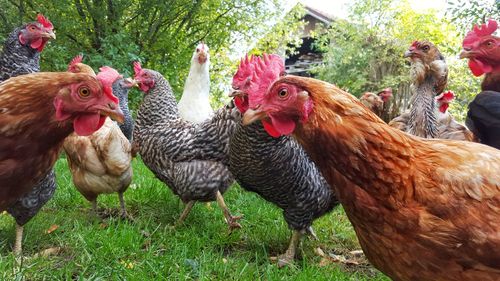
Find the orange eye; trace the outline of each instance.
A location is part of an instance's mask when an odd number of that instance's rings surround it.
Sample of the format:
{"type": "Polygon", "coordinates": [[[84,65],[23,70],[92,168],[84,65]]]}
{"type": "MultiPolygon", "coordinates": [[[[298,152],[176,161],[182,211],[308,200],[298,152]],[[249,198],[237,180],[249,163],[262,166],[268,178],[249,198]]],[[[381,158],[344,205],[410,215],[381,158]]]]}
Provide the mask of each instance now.
{"type": "Polygon", "coordinates": [[[90,91],[87,87],[83,87],[79,89],[79,96],[83,98],[86,98],[90,96],[90,91]]]}
{"type": "Polygon", "coordinates": [[[282,89],[278,92],[278,96],[283,99],[284,97],[285,99],[288,95],[288,91],[286,89],[282,89]]]}
{"type": "Polygon", "coordinates": [[[36,29],[36,27],[32,25],[31,25],[28,27],[29,31],[35,31],[36,29]]]}

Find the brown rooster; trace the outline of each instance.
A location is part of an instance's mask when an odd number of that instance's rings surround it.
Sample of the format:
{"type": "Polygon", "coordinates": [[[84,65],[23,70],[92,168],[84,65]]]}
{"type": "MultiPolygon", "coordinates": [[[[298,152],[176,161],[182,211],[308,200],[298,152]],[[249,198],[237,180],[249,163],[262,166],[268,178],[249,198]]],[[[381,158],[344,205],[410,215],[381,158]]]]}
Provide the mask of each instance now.
{"type": "Polygon", "coordinates": [[[0,150],[0,211],[4,210],[17,199],[28,192],[41,177],[47,174],[54,164],[57,158],[64,139],[74,131],[81,135],[89,135],[101,127],[108,115],[122,121],[123,115],[118,106],[118,99],[112,95],[111,85],[105,73],[96,77],[87,74],[62,72],[58,73],[43,72],[24,75],[8,79],[0,84],[0,150]]]}
{"type": "Polygon", "coordinates": [[[478,280],[487,281],[500,280],[500,175],[500,151],[478,143],[448,140],[429,140],[415,137],[388,126],[354,97],[331,84],[309,78],[286,76],[273,83],[258,107],[245,113],[243,122],[247,124],[259,119],[265,119],[271,125],[269,131],[285,135],[293,133],[337,193],[353,226],[365,254],[373,265],[394,280],[478,280]]]}

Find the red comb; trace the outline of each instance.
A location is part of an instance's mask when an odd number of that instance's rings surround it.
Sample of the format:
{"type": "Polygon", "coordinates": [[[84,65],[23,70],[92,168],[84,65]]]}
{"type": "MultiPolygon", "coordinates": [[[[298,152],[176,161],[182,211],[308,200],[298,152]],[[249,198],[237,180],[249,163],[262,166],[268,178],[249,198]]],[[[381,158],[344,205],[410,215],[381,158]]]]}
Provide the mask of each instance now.
{"type": "Polygon", "coordinates": [[[53,24],[45,17],[41,14],[38,14],[37,17],[37,21],[41,24],[46,28],[49,29],[53,29],[53,24]]]}
{"type": "Polygon", "coordinates": [[[83,57],[83,56],[84,55],[80,54],[76,56],[71,60],[71,61],[68,66],[68,71],[71,72],[75,72],[75,65],[79,63],[82,63],[83,57]]]}
{"type": "Polygon", "coordinates": [[[483,37],[491,35],[496,31],[498,27],[498,23],[495,20],[491,19],[486,23],[481,25],[482,26],[474,25],[474,26],[472,31],[469,31],[463,41],[463,46],[470,45],[476,42],[482,38],[483,37]]]}
{"type": "Polygon", "coordinates": [[[263,56],[250,61],[250,64],[254,65],[254,71],[250,83],[250,85],[247,91],[249,98],[249,102],[250,108],[252,108],[259,104],[262,99],[270,86],[275,81],[284,73],[285,69],[283,60],[280,56],[272,54],[271,55],[263,54],[263,56]]]}
{"type": "Polygon", "coordinates": [[[254,62],[257,57],[252,55],[249,58],[248,54],[240,60],[240,63],[237,71],[233,77],[232,84],[234,89],[235,88],[243,88],[247,82],[248,81],[249,82],[254,71],[254,62]]]}
{"type": "Polygon", "coordinates": [[[139,74],[141,72],[142,68],[141,63],[139,61],[135,61],[133,64],[134,71],[135,75],[139,74]]]}
{"type": "Polygon", "coordinates": [[[118,104],[119,101],[117,97],[113,95],[112,90],[112,84],[118,79],[122,77],[116,70],[110,67],[106,66],[99,68],[100,72],[99,72],[96,77],[101,83],[103,87],[104,93],[114,102],[118,104]]]}
{"type": "Polygon", "coordinates": [[[436,99],[439,101],[448,103],[452,101],[455,97],[455,95],[453,91],[449,90],[449,91],[441,93],[440,95],[436,96],[436,99]]]}

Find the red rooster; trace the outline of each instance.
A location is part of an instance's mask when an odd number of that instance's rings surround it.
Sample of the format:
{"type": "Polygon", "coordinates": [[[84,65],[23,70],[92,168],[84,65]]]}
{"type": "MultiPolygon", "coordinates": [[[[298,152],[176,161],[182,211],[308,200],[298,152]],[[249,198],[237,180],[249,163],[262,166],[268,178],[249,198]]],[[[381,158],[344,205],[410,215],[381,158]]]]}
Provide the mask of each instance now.
{"type": "Polygon", "coordinates": [[[481,86],[482,92],[478,94],[475,98],[469,105],[469,110],[467,115],[466,124],[469,128],[480,140],[483,143],[494,147],[500,150],[500,37],[492,35],[498,28],[497,22],[493,20],[489,20],[489,22],[480,26],[475,26],[473,30],[469,32],[463,41],[463,50],[459,57],[464,58],[469,58],[469,66],[472,72],[476,76],[480,76],[486,74],[481,86]]]}
{"type": "Polygon", "coordinates": [[[294,134],[336,192],[353,226],[365,254],[373,265],[394,280],[478,280],[487,281],[500,280],[500,175],[500,151],[481,144],[470,142],[419,138],[390,127],[352,96],[333,85],[315,79],[291,76],[286,76],[271,84],[259,106],[245,113],[243,123],[247,124],[259,119],[267,120],[273,128],[270,132],[278,132],[283,135],[294,134]]]}
{"type": "Polygon", "coordinates": [[[103,125],[107,115],[111,116],[119,120],[123,120],[123,115],[118,106],[118,100],[112,93],[110,75],[106,73],[101,73],[96,77],[88,74],[63,72],[59,73],[42,72],[24,75],[8,79],[0,84],[0,108],[2,113],[0,117],[0,211],[4,210],[19,197],[30,191],[34,184],[51,169],[57,158],[65,137],[74,131],[81,135],[88,135],[99,129],[103,125]]]}

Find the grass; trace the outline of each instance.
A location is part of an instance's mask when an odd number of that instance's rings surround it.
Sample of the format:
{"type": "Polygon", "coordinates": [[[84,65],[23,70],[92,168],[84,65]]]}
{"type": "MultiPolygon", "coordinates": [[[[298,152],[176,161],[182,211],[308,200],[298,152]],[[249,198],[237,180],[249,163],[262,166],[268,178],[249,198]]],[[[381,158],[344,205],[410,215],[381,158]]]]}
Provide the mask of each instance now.
{"type": "MultiPolygon", "coordinates": [[[[313,250],[319,246],[327,254],[345,255],[359,248],[354,232],[341,207],[315,222],[314,226],[320,241],[303,239],[295,266],[280,269],[268,258],[286,251],[290,233],[279,209],[252,193],[246,192],[235,185],[225,195],[226,202],[233,214],[243,214],[242,229],[229,233],[220,210],[215,202],[209,205],[200,203],[195,206],[183,225],[175,229],[171,227],[183,209],[183,203],[137,159],[134,159],[134,180],[125,195],[128,210],[134,221],[120,219],[117,214],[104,219],[98,218],[90,213],[90,204],[77,192],[72,183],[65,159],[60,159],[56,165],[58,188],[54,197],[26,226],[23,244],[24,259],[18,261],[11,253],[14,237],[14,220],[7,214],[0,214],[0,280],[188,280],[192,279],[201,280],[389,280],[362,260],[359,265],[349,265],[345,263],[325,262],[313,250]],[[35,255],[41,250],[60,247],[60,251],[54,255],[45,256],[35,255]],[[53,232],[46,231],[52,226],[58,226],[53,232]]],[[[100,208],[105,208],[110,213],[118,214],[119,204],[117,194],[99,196],[98,203],[100,208]]]]}

